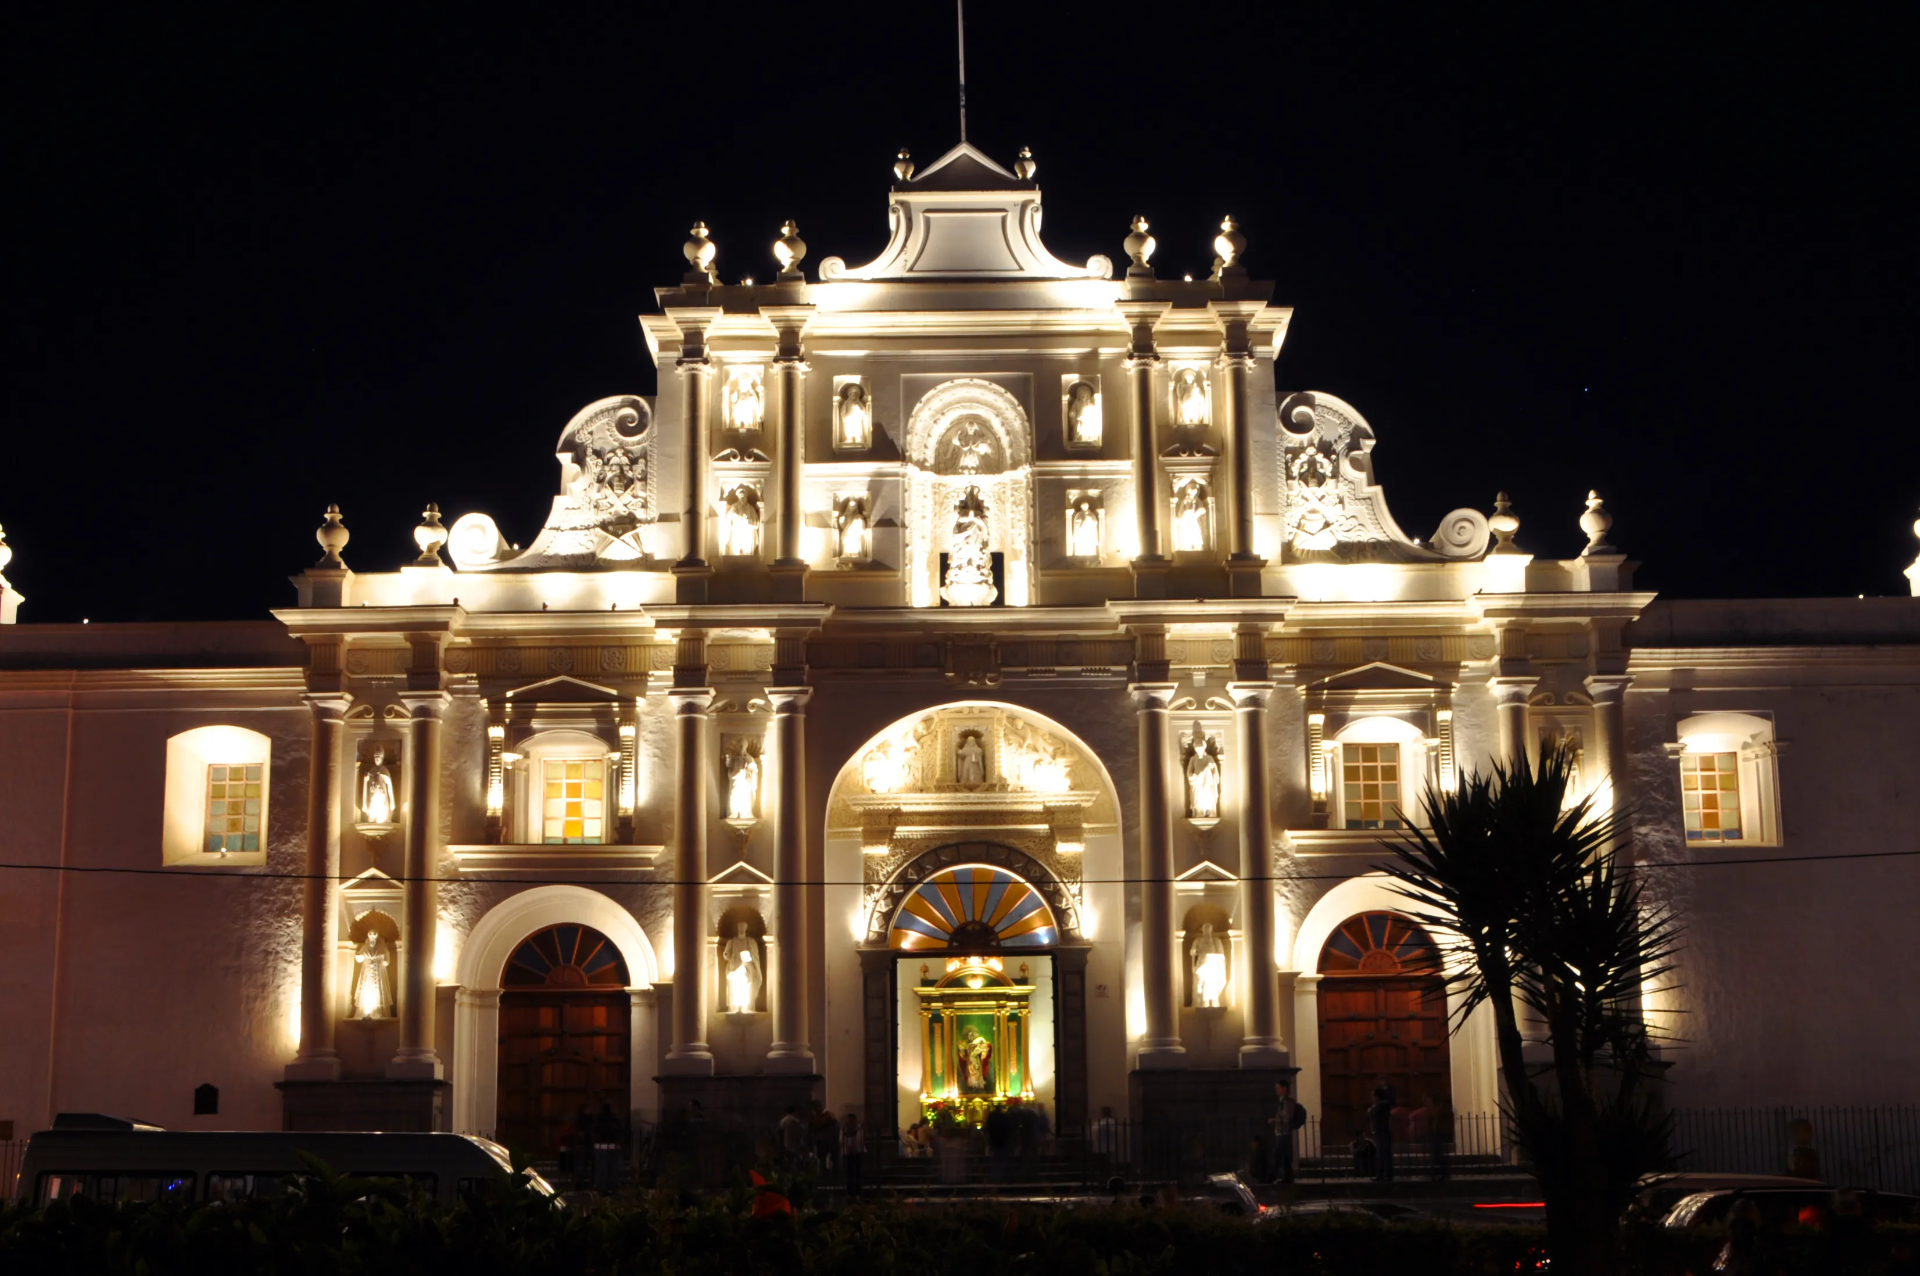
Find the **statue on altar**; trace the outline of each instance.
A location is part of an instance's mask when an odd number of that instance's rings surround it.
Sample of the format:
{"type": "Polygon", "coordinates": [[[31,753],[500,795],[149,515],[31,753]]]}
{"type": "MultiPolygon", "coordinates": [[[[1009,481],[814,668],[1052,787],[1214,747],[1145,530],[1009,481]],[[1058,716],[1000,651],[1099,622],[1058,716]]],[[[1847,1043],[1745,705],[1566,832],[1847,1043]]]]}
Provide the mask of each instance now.
{"type": "Polygon", "coordinates": [[[1191,737],[1184,746],[1184,771],[1187,788],[1187,814],[1189,819],[1218,819],[1221,784],[1220,748],[1218,740],[1206,736],[1200,724],[1196,723],[1191,737]]]}
{"type": "Polygon", "coordinates": [[[746,921],[737,921],[734,936],[728,939],[722,950],[722,966],[724,973],[726,1013],[751,1013],[757,1006],[764,977],[756,943],[750,935],[746,921]]]}
{"type": "Polygon", "coordinates": [[[390,770],[386,764],[384,748],[376,747],[371,761],[363,766],[360,799],[362,820],[369,824],[385,825],[393,823],[396,809],[394,781],[390,770]]]}
{"type": "Polygon", "coordinates": [[[992,1081],[989,1064],[993,1044],[969,1024],[962,1029],[956,1052],[961,1066],[961,1089],[971,1092],[983,1092],[991,1089],[992,1081]]]}
{"type": "Polygon", "coordinates": [[[985,501],[977,487],[969,486],[956,503],[952,529],[949,540],[948,564],[940,595],[953,606],[983,606],[991,604],[999,594],[992,580],[992,557],[990,547],[990,528],[985,501]]]}
{"type": "Polygon", "coordinates": [[[1227,983],[1227,958],[1224,946],[1214,932],[1213,923],[1202,924],[1201,932],[1192,945],[1193,996],[1195,1005],[1204,1008],[1216,1008],[1221,1005],[1227,983]]]}
{"type": "Polygon", "coordinates": [[[384,1018],[392,1014],[392,949],[377,931],[370,930],[354,953],[355,973],[351,1002],[356,1017],[362,1019],[384,1018]]]}

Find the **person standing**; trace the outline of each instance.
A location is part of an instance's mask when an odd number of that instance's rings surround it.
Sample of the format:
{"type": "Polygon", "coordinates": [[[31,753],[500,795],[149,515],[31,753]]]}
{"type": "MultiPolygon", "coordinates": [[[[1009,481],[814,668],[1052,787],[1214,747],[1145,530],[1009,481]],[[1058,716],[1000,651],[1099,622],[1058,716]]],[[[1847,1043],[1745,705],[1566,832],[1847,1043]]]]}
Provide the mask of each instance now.
{"type": "Polygon", "coordinates": [[[1394,1087],[1383,1079],[1373,1092],[1373,1101],[1369,1109],[1376,1155],[1376,1181],[1389,1182],[1393,1180],[1393,1114],[1398,1099],[1394,1087]]]}
{"type": "Polygon", "coordinates": [[[1295,1176],[1295,1132],[1305,1124],[1305,1111],[1292,1095],[1289,1081],[1280,1081],[1275,1084],[1277,1102],[1275,1115],[1271,1122],[1274,1133],[1273,1156],[1268,1176],[1270,1181],[1291,1183],[1295,1176]]]}
{"type": "Polygon", "coordinates": [[[806,1125],[797,1114],[796,1107],[790,1104],[776,1127],[783,1157],[790,1168],[800,1169],[807,1155],[809,1139],[806,1125]]]}
{"type": "Polygon", "coordinates": [[[846,1191],[850,1200],[858,1199],[863,1195],[864,1132],[857,1112],[850,1111],[841,1118],[839,1134],[839,1156],[844,1171],[846,1191]]]}

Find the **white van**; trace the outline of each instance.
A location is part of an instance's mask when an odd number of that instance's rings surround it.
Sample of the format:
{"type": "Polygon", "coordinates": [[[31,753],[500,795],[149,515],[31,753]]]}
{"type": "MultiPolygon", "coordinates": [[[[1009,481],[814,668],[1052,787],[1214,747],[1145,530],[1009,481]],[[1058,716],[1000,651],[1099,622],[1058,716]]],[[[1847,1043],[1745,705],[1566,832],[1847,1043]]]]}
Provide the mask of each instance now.
{"type": "MultiPolygon", "coordinates": [[[[177,1132],[138,1122],[88,1114],[59,1114],[51,1130],[34,1133],[23,1156],[17,1198],[39,1205],[78,1195],[119,1202],[162,1200],[228,1202],[283,1193],[289,1183],[311,1172],[299,1153],[316,1157],[334,1171],[354,1177],[403,1179],[449,1205],[463,1193],[496,1182],[501,1172],[513,1173],[505,1148],[481,1138],[443,1133],[324,1132],[177,1132]]],[[[521,1178],[528,1189],[548,1198],[556,1196],[550,1185],[530,1168],[521,1178]]]]}

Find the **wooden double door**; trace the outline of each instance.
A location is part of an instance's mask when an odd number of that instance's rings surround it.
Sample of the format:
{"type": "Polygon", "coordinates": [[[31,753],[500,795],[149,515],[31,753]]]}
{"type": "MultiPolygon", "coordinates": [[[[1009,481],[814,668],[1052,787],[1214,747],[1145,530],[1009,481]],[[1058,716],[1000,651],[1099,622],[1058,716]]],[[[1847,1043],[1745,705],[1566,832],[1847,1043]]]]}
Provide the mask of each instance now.
{"type": "Polygon", "coordinates": [[[626,992],[536,990],[503,992],[499,1016],[497,1139],[511,1148],[546,1158],[558,1152],[561,1130],[575,1121],[581,1109],[596,1115],[604,1102],[624,1124],[630,1111],[630,998],[626,992]]]}
{"type": "Polygon", "coordinates": [[[1444,985],[1432,976],[1377,977],[1354,975],[1322,978],[1317,994],[1322,1095],[1322,1144],[1330,1152],[1348,1143],[1357,1129],[1370,1129],[1369,1111],[1374,1089],[1384,1081],[1396,1088],[1398,1106],[1411,1111],[1432,1098],[1445,1102],[1450,1094],[1449,1039],[1444,985]]]}

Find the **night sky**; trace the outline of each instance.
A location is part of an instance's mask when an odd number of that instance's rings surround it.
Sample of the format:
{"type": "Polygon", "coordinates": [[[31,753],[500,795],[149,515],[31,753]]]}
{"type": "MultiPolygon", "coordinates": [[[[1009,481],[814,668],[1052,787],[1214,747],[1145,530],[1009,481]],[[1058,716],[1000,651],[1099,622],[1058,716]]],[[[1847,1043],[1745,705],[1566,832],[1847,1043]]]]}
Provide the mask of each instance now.
{"type": "MultiPolygon", "coordinates": [[[[768,277],[780,221],[797,218],[811,255],[865,262],[884,244],[891,158],[903,144],[925,165],[957,140],[950,4],[381,7],[15,4],[5,11],[6,339],[0,505],[26,621],[257,617],[295,600],[287,579],[319,555],[311,534],[329,500],[345,510],[352,566],[387,571],[407,560],[422,504],[492,513],[510,540],[531,540],[556,488],[552,442],[575,409],[598,397],[656,387],[635,320],[684,269],[679,246],[696,217],[712,228],[723,278],[768,277]]],[[[1512,493],[1524,549],[1574,554],[1586,488],[1602,490],[1643,586],[1692,597],[1904,593],[1920,496],[1915,390],[1914,76],[1894,8],[1423,6],[1052,5],[973,0],[968,9],[969,138],[1004,163],[1034,148],[1051,250],[1071,262],[1120,250],[1134,213],[1151,219],[1162,277],[1209,268],[1211,231],[1225,212],[1243,222],[1250,270],[1296,311],[1278,368],[1281,389],[1324,389],[1355,403],[1377,431],[1376,469],[1400,525],[1424,538],[1446,510],[1512,493]]]]}

